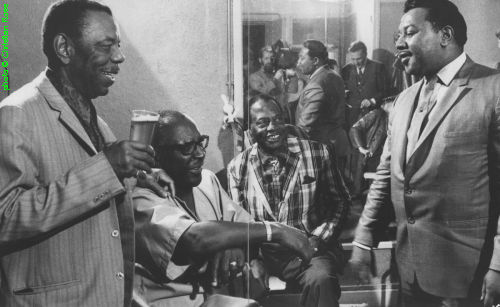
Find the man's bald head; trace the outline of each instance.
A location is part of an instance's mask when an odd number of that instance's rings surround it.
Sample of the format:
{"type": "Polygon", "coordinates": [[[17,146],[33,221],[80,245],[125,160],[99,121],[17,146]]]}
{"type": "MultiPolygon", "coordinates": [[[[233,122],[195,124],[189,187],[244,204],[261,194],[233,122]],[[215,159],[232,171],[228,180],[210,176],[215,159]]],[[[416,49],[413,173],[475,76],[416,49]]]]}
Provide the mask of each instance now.
{"type": "Polygon", "coordinates": [[[156,151],[156,159],[159,167],[166,171],[174,180],[177,191],[182,190],[188,190],[198,185],[201,181],[201,173],[204,160],[206,154],[205,150],[208,144],[208,136],[202,136],[193,120],[183,113],[176,111],[167,110],[160,112],[160,119],[152,143],[156,151]]]}
{"type": "Polygon", "coordinates": [[[190,117],[183,113],[178,111],[172,110],[165,110],[160,112],[160,117],[154,136],[152,144],[154,148],[160,148],[160,147],[171,143],[174,132],[176,130],[180,127],[186,127],[184,126],[194,127],[197,131],[197,127],[194,121],[190,117]]]}
{"type": "Polygon", "coordinates": [[[268,108],[273,111],[282,116],[282,112],[280,107],[276,100],[271,96],[266,94],[259,94],[254,96],[249,100],[250,110],[251,122],[253,123],[255,120],[255,114],[264,109],[262,108],[268,108]]]}
{"type": "Polygon", "coordinates": [[[274,98],[268,95],[260,94],[253,97],[250,101],[251,127],[252,134],[261,149],[270,153],[272,153],[284,147],[286,140],[285,124],[282,115],[281,108],[274,98]]]}

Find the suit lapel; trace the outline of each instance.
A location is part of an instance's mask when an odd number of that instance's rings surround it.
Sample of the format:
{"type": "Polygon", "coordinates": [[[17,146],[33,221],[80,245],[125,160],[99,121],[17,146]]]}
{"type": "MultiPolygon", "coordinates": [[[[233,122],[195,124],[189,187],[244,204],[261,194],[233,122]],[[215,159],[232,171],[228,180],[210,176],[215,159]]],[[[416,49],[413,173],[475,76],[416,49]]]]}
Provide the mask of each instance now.
{"type": "Polygon", "coordinates": [[[272,210],[267,199],[266,193],[264,193],[263,183],[262,178],[262,172],[260,171],[262,168],[260,161],[257,154],[257,143],[255,143],[252,148],[249,157],[250,166],[248,170],[248,187],[253,187],[255,192],[255,197],[262,203],[265,210],[274,220],[278,220],[277,219],[272,210]]]}
{"type": "Polygon", "coordinates": [[[393,157],[400,157],[398,162],[400,169],[404,172],[406,164],[407,133],[410,124],[414,106],[423,83],[421,80],[420,82],[411,87],[396,100],[402,102],[395,105],[396,110],[393,111],[395,115],[392,121],[391,131],[392,135],[393,149],[394,150],[393,157]]]}
{"type": "Polygon", "coordinates": [[[90,155],[95,155],[97,152],[88,135],[72,110],[59,93],[51,83],[43,71],[43,73],[39,75],[35,81],[36,85],[52,110],[59,113],[59,119],[75,138],[90,155]]]}
{"type": "Polygon", "coordinates": [[[444,89],[444,92],[439,102],[437,102],[434,108],[433,113],[418,140],[413,153],[408,161],[406,177],[410,178],[421,166],[426,159],[432,145],[436,129],[450,111],[471,89],[467,87],[468,82],[473,69],[474,63],[468,57],[466,61],[448,87],[444,89]]]}
{"type": "Polygon", "coordinates": [[[290,197],[293,193],[293,190],[298,177],[298,170],[300,165],[302,154],[300,150],[298,142],[296,138],[288,138],[288,146],[290,154],[286,162],[285,169],[285,174],[289,174],[288,175],[284,182],[283,189],[284,193],[283,194],[283,201],[287,204],[290,197]]]}

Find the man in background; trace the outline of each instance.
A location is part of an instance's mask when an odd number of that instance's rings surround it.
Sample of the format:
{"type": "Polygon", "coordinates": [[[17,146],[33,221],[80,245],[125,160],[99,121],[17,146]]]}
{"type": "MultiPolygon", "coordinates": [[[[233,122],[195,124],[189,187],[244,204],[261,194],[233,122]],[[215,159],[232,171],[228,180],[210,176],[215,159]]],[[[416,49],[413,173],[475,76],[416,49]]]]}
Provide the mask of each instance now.
{"type": "Polygon", "coordinates": [[[342,79],[338,74],[329,68],[328,63],[328,53],[324,44],[316,40],[308,40],[303,43],[303,47],[300,52],[297,67],[304,74],[309,76],[309,81],[303,90],[299,98],[295,115],[295,124],[304,129],[312,140],[320,142],[327,145],[333,144],[338,161],[339,167],[343,171],[346,158],[349,151],[349,143],[346,132],[343,127],[345,120],[345,109],[344,86],[342,79]]]}
{"type": "Polygon", "coordinates": [[[356,41],[351,43],[348,49],[349,55],[351,62],[343,67],[341,73],[347,92],[347,103],[349,107],[347,123],[349,128],[363,115],[367,113],[369,108],[381,103],[383,97],[385,97],[388,86],[387,76],[385,66],[381,63],[367,58],[367,47],[362,41],[356,41]]]}
{"type": "Polygon", "coordinates": [[[284,90],[283,77],[283,70],[275,68],[275,54],[271,46],[266,46],[260,49],[259,56],[260,69],[249,76],[249,89],[250,87],[249,96],[251,97],[257,94],[266,94],[270,95],[279,101],[280,101],[284,90]]]}
{"type": "MultiPolygon", "coordinates": [[[[356,41],[351,43],[348,50],[351,62],[342,68],[341,74],[345,84],[348,108],[347,115],[347,131],[363,116],[382,102],[382,98],[386,95],[388,84],[385,67],[382,63],[368,59],[366,45],[360,41],[356,41]]],[[[347,177],[352,184],[351,188],[351,192],[354,198],[360,198],[362,191],[361,181],[359,175],[363,171],[360,169],[363,157],[356,148],[351,153],[348,159],[348,166],[346,172],[347,177]]]]}
{"type": "Polygon", "coordinates": [[[154,153],[151,147],[135,142],[123,141],[117,142],[108,126],[97,114],[91,99],[106,95],[114,82],[124,57],[119,47],[120,39],[116,23],[108,7],[93,1],[60,1],[50,6],[44,17],[42,33],[43,50],[48,60],[48,68],[31,82],[25,85],[0,103],[0,236],[0,306],[129,306],[131,298],[134,256],[134,226],[132,206],[125,193],[124,178],[134,176],[139,171],[150,171],[154,163],[154,153]]]}
{"type": "Polygon", "coordinates": [[[392,201],[395,211],[397,227],[396,261],[401,282],[403,306],[493,306],[500,303],[500,232],[498,219],[500,195],[500,76],[497,71],[475,63],[464,52],[467,35],[467,27],[464,19],[456,6],[449,0],[407,0],[400,23],[397,43],[398,55],[407,73],[425,77],[401,93],[395,102],[391,116],[387,139],[375,179],[371,185],[367,200],[355,234],[351,262],[363,278],[369,275],[371,248],[377,245],[378,238],[373,234],[383,226],[384,208],[392,201]]]}

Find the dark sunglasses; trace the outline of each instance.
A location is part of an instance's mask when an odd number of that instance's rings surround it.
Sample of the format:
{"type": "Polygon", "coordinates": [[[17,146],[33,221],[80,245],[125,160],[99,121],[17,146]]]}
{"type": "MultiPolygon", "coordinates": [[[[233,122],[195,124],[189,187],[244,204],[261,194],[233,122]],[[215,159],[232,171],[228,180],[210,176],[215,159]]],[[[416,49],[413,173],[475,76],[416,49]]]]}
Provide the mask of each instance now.
{"type": "Polygon", "coordinates": [[[185,143],[180,144],[164,145],[166,147],[172,148],[175,150],[179,151],[181,154],[186,155],[191,155],[195,151],[197,147],[201,147],[201,149],[205,152],[206,148],[208,147],[209,141],[209,136],[207,135],[201,135],[198,141],[193,141],[185,143]]]}

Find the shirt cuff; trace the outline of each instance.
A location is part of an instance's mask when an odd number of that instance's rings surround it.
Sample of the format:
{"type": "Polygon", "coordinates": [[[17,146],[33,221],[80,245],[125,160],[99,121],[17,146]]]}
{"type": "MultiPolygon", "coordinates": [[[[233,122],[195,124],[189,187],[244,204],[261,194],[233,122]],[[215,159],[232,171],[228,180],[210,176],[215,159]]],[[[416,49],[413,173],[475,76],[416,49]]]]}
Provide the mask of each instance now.
{"type": "Polygon", "coordinates": [[[365,245],[355,241],[353,241],[352,244],[354,246],[356,246],[364,250],[372,250],[372,247],[365,245]]]}

